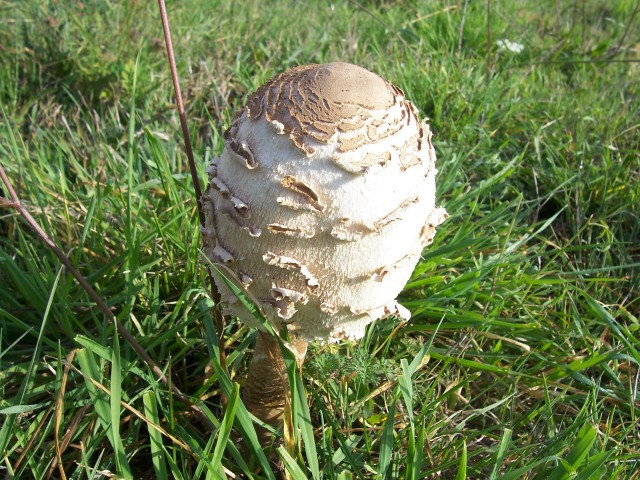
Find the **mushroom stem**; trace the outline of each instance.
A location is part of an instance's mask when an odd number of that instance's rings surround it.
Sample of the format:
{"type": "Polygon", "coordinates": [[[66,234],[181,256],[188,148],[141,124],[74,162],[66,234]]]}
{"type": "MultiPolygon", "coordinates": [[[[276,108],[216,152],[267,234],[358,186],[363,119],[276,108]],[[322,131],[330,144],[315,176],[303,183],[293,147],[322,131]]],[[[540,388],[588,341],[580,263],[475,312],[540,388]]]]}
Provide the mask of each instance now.
{"type": "MultiPolygon", "coordinates": [[[[265,423],[274,427],[280,428],[283,422],[285,406],[290,400],[290,390],[285,363],[281,351],[279,342],[268,333],[259,331],[254,353],[242,394],[243,401],[250,412],[265,423]]],[[[298,359],[298,367],[302,367],[307,347],[307,341],[298,337],[291,337],[291,343],[298,359]]],[[[258,434],[261,445],[267,446],[271,439],[270,433],[264,429],[259,429],[258,434]]]]}

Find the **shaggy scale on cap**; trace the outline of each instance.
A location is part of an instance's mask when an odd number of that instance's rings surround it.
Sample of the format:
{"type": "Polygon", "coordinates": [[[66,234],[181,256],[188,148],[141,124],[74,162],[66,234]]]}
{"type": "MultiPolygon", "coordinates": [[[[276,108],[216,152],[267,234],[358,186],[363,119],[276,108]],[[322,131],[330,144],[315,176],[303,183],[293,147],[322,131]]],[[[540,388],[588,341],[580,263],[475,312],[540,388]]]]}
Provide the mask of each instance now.
{"type": "MultiPolygon", "coordinates": [[[[419,121],[416,109],[398,88],[363,68],[343,63],[297,67],[278,75],[252,94],[225,134],[225,146],[222,155],[208,166],[209,183],[204,200],[206,219],[204,233],[207,256],[252,297],[277,330],[286,323],[291,333],[306,340],[333,341],[362,338],[366,324],[392,314],[407,319],[410,313],[395,301],[419,259],[422,249],[432,241],[436,227],[447,217],[444,209],[435,207],[435,153],[428,124],[419,121]]],[[[220,279],[214,274],[228,311],[250,325],[260,327],[220,279]]]]}

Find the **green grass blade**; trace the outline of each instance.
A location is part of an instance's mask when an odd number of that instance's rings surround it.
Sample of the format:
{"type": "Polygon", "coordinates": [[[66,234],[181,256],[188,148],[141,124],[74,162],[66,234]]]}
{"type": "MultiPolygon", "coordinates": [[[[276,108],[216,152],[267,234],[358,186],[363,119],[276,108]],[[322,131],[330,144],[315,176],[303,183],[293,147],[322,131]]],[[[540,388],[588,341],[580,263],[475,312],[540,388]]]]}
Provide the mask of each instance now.
{"type": "Polygon", "coordinates": [[[552,456],[534,460],[533,462],[528,462],[525,466],[513,469],[502,475],[497,480],[517,480],[522,479],[524,475],[545,464],[551,461],[557,460],[558,457],[552,456]]]}
{"type": "Polygon", "coordinates": [[[467,449],[466,442],[463,442],[462,447],[462,451],[460,455],[460,460],[455,480],[466,480],[467,476],[467,449]]]}
{"type": "Polygon", "coordinates": [[[592,310],[598,317],[603,322],[610,328],[612,332],[625,346],[628,351],[633,357],[637,365],[640,366],[640,340],[638,336],[630,332],[626,327],[619,325],[615,318],[605,309],[601,303],[597,301],[585,291],[580,290],[580,292],[592,310]]]}
{"type": "MultiPolygon", "coordinates": [[[[183,436],[187,437],[185,440],[197,455],[201,464],[207,469],[206,480],[212,479],[215,480],[225,480],[227,476],[219,472],[219,465],[217,469],[210,460],[211,455],[208,450],[203,449],[194,439],[184,432],[183,436]]],[[[212,443],[211,438],[207,443],[208,448],[212,443]]]]}
{"type": "Polygon", "coordinates": [[[406,359],[401,359],[402,374],[398,380],[398,386],[404,402],[406,406],[406,411],[412,426],[414,421],[413,414],[413,389],[412,372],[406,359]]]}
{"type": "Polygon", "coordinates": [[[229,441],[232,428],[235,418],[236,410],[238,402],[240,389],[238,384],[234,384],[233,392],[228,400],[224,417],[219,431],[218,432],[218,438],[212,458],[212,463],[215,468],[219,468],[221,473],[221,462],[223,454],[229,441]]]}
{"type": "MultiPolygon", "coordinates": [[[[210,350],[210,356],[219,384],[227,396],[231,397],[235,388],[227,372],[221,366],[219,360],[219,347],[213,319],[210,313],[210,306],[205,302],[200,302],[198,306],[203,315],[203,321],[207,334],[207,345],[210,350]]],[[[236,424],[241,432],[248,447],[255,456],[262,468],[265,475],[272,480],[276,480],[273,472],[258,440],[253,422],[252,417],[240,399],[238,399],[238,403],[236,409],[236,424]]]]}
{"type": "Polygon", "coordinates": [[[293,480],[308,480],[308,478],[302,470],[297,463],[286,450],[283,445],[277,450],[284,463],[285,468],[287,472],[293,480]]]}
{"type": "MultiPolygon", "coordinates": [[[[169,477],[165,460],[165,451],[163,447],[162,434],[155,428],[148,426],[149,437],[150,441],[151,459],[156,480],[168,480],[169,477]]],[[[156,425],[160,425],[160,419],[154,392],[148,391],[143,394],[143,402],[145,415],[149,421],[156,425]]]]}
{"type": "Polygon", "coordinates": [[[121,475],[132,478],[132,475],[122,441],[120,433],[120,414],[121,408],[120,403],[122,400],[122,372],[121,367],[119,337],[117,333],[113,337],[113,344],[111,364],[110,399],[110,420],[117,470],[121,475]]]}
{"type": "Polygon", "coordinates": [[[497,453],[494,467],[490,478],[492,480],[496,479],[499,472],[501,468],[510,444],[512,434],[512,430],[508,428],[505,428],[499,446],[497,453]]]}
{"type": "Polygon", "coordinates": [[[559,465],[553,469],[551,473],[548,477],[548,480],[565,480],[574,476],[582,463],[589,453],[597,436],[597,431],[591,424],[585,424],[578,433],[575,443],[567,455],[559,465]]]}
{"type": "Polygon", "coordinates": [[[121,455],[125,452],[119,433],[114,435],[115,430],[111,425],[114,420],[119,427],[119,413],[114,417],[111,411],[111,406],[106,394],[95,386],[91,380],[100,383],[100,366],[96,363],[95,358],[87,349],[80,349],[77,354],[77,358],[80,365],[80,369],[85,377],[85,384],[88,391],[93,402],[95,410],[102,427],[105,431],[111,445],[116,455],[115,461],[119,469],[119,474],[126,478],[133,478],[131,470],[126,456],[117,458],[121,455]]]}
{"type": "Polygon", "coordinates": [[[166,455],[165,457],[169,466],[170,472],[171,470],[172,479],[177,480],[184,480],[190,477],[185,477],[182,473],[179,466],[175,460],[170,456],[172,455],[166,455]]]}
{"type": "Polygon", "coordinates": [[[196,468],[193,475],[194,478],[201,478],[203,473],[206,470],[205,480],[220,474],[220,472],[214,468],[214,465],[210,462],[211,455],[210,453],[213,447],[215,441],[217,437],[218,430],[215,434],[210,436],[200,454],[200,459],[196,468]]]}
{"type": "Polygon", "coordinates": [[[603,477],[604,472],[603,466],[615,452],[614,449],[588,457],[588,464],[579,470],[579,473],[570,479],[572,480],[589,480],[603,477]]]}
{"type": "Polygon", "coordinates": [[[378,469],[379,478],[383,479],[386,478],[387,473],[391,464],[394,442],[395,410],[395,400],[389,407],[387,415],[380,440],[379,456],[380,458],[378,469]]]}
{"type": "Polygon", "coordinates": [[[413,480],[422,480],[423,476],[421,471],[423,464],[425,451],[426,431],[425,425],[426,419],[423,417],[421,425],[417,432],[415,444],[415,449],[413,455],[409,457],[412,458],[411,467],[412,476],[413,480]]]}
{"type": "MultiPolygon", "coordinates": [[[[24,408],[22,404],[32,384],[33,380],[32,376],[37,359],[39,358],[42,346],[42,339],[54,298],[63,269],[59,268],[52,286],[42,319],[36,343],[26,374],[23,378],[15,398],[13,407],[24,408]]],[[[4,452],[9,444],[12,435],[11,431],[14,427],[16,417],[15,414],[8,414],[0,431],[0,452],[4,452]]]]}
{"type": "Polygon", "coordinates": [[[278,335],[281,349],[287,370],[288,377],[291,389],[291,395],[293,422],[294,428],[299,431],[304,445],[305,457],[313,479],[319,479],[321,478],[313,426],[309,409],[307,396],[303,381],[299,370],[296,357],[293,353],[281,340],[278,335]]]}

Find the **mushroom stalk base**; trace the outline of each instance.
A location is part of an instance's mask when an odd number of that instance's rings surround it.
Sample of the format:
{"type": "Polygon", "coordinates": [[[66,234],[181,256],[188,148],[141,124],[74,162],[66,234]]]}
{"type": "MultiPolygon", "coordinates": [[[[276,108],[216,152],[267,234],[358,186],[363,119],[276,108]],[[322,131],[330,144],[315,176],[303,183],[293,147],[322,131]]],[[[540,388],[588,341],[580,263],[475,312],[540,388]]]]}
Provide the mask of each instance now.
{"type": "MultiPolygon", "coordinates": [[[[259,332],[252,361],[242,393],[243,401],[250,412],[265,423],[277,428],[282,428],[285,408],[290,401],[290,389],[285,365],[278,341],[267,333],[259,332]]],[[[303,363],[308,343],[302,339],[293,337],[291,343],[296,351],[299,367],[303,363]]],[[[270,432],[259,428],[258,433],[260,442],[264,447],[270,443],[271,437],[270,432]]]]}

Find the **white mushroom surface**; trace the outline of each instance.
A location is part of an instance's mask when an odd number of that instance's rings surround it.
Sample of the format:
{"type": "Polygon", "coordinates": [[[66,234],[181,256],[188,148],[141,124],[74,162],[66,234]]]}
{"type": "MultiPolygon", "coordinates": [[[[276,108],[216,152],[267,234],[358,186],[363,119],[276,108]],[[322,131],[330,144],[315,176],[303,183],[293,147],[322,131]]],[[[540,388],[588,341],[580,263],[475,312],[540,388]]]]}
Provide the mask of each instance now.
{"type": "MultiPolygon", "coordinates": [[[[335,341],[361,338],[368,323],[392,315],[407,319],[410,313],[395,301],[420,258],[423,248],[432,241],[436,227],[447,217],[444,209],[435,207],[435,153],[428,124],[420,121],[416,110],[400,89],[361,67],[343,63],[296,67],[273,78],[252,95],[226,132],[223,154],[209,165],[209,184],[204,200],[206,223],[204,230],[206,255],[253,298],[277,330],[286,323],[291,333],[305,340],[335,341]]],[[[235,314],[250,326],[260,326],[217,275],[213,274],[229,313],[235,314]]]]}

